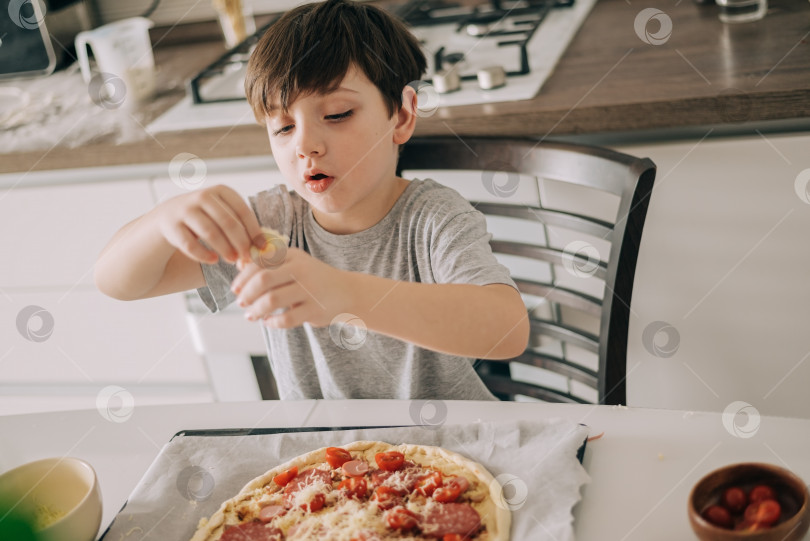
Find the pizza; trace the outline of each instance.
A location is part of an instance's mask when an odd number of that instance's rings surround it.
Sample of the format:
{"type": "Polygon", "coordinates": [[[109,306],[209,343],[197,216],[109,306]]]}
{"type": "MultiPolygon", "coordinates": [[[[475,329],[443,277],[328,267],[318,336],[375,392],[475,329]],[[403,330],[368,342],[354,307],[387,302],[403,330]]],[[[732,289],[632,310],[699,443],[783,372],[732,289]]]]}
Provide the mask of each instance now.
{"type": "Polygon", "coordinates": [[[235,496],[224,503],[210,518],[201,520],[191,541],[288,541],[310,539],[325,539],[339,541],[428,540],[455,541],[506,541],[509,537],[511,514],[505,505],[496,505],[502,496],[500,486],[484,467],[461,455],[442,448],[409,444],[395,445],[377,441],[359,441],[340,447],[327,447],[310,452],[272,469],[251,481],[235,496]]]}

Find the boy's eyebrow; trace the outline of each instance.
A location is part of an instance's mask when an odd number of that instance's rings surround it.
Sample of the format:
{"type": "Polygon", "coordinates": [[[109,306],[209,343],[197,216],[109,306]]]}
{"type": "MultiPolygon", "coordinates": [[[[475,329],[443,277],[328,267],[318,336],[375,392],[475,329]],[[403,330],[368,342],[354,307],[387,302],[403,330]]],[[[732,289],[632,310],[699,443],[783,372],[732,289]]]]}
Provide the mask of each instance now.
{"type": "MultiPolygon", "coordinates": [[[[281,106],[275,103],[272,103],[267,105],[267,114],[272,115],[281,109],[281,106]]],[[[331,94],[340,91],[345,91],[354,93],[359,94],[360,92],[356,90],[349,88],[350,87],[341,86],[332,91],[327,92],[327,94],[331,94]]]]}

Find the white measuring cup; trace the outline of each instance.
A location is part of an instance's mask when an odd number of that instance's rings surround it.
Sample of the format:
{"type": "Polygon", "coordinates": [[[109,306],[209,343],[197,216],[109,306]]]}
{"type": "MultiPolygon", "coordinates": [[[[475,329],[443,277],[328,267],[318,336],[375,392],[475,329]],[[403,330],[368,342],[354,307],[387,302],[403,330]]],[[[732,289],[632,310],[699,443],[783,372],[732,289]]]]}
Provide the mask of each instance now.
{"type": "Polygon", "coordinates": [[[94,101],[100,100],[111,108],[124,104],[132,104],[143,101],[154,94],[155,86],[155,67],[148,30],[154,24],[151,20],[141,17],[135,17],[117,21],[89,31],[80,32],[75,39],[77,55],[83,77],[86,83],[90,84],[94,76],[90,68],[87,51],[88,44],[92,49],[99,73],[95,83],[90,89],[94,101]]]}

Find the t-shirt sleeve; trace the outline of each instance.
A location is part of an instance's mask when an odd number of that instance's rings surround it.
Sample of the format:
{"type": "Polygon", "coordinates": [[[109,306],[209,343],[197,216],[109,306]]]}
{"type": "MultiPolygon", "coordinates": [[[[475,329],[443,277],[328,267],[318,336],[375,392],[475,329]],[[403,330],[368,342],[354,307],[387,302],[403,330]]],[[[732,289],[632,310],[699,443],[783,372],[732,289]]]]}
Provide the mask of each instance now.
{"type": "Polygon", "coordinates": [[[436,283],[460,283],[477,285],[504,284],[516,287],[508,269],[497,260],[492,252],[489,242],[492,236],[487,230],[485,215],[469,206],[470,210],[459,213],[443,225],[433,240],[431,252],[432,268],[436,283]]]}
{"type": "MultiPolygon", "coordinates": [[[[249,198],[249,202],[261,226],[273,228],[292,238],[292,205],[289,193],[285,186],[279,185],[249,198]]],[[[213,265],[201,264],[202,271],[207,285],[197,289],[198,294],[206,306],[213,312],[221,311],[234,301],[237,296],[229,289],[233,280],[240,272],[235,265],[220,259],[213,265]]]]}

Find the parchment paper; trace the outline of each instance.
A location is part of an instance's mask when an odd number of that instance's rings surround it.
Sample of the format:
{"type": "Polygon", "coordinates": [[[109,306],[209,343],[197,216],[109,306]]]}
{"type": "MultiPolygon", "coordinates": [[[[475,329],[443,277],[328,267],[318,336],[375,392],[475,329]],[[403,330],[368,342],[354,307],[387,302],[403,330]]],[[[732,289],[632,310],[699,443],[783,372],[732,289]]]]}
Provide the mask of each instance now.
{"type": "Polygon", "coordinates": [[[171,540],[184,541],[191,538],[201,518],[208,517],[252,479],[272,468],[301,454],[326,446],[338,446],[359,440],[379,440],[394,444],[407,443],[440,446],[459,453],[485,466],[503,487],[501,504],[512,510],[512,540],[574,540],[571,509],[580,499],[580,487],[591,480],[575,456],[587,435],[587,427],[563,420],[551,419],[532,422],[475,423],[468,425],[454,425],[240,436],[178,436],[165,445],[102,539],[109,541],[171,540]]]}

